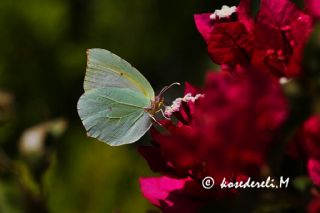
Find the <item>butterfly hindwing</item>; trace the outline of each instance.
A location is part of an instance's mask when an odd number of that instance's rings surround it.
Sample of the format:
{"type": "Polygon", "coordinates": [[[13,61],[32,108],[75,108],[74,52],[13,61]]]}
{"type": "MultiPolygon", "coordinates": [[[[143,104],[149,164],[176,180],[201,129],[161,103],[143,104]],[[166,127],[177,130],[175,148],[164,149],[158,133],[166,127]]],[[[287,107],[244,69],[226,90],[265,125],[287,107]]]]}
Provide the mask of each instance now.
{"type": "Polygon", "coordinates": [[[78,102],[78,111],[81,119],[86,129],[89,136],[96,138],[110,145],[115,146],[132,143],[136,141],[144,135],[151,125],[151,120],[148,113],[143,109],[150,106],[150,100],[138,92],[125,88],[107,87],[105,88],[100,88],[92,89],[84,93],[80,98],[78,102]]]}

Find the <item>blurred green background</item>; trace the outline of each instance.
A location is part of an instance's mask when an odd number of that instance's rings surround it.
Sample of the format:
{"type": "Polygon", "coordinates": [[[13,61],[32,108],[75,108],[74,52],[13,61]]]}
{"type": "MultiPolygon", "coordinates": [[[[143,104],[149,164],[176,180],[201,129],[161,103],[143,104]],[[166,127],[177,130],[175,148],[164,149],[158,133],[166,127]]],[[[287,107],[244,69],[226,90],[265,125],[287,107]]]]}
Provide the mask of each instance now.
{"type": "MultiPolygon", "coordinates": [[[[187,81],[201,86],[205,71],[212,68],[206,49],[205,44],[196,30],[192,14],[211,11],[221,4],[210,1],[126,0],[122,1],[110,0],[24,0],[0,0],[0,45],[1,49],[0,56],[0,212],[144,212],[153,208],[141,195],[138,183],[138,177],[153,175],[145,162],[136,149],[138,145],[150,142],[150,136],[146,135],[141,141],[136,144],[119,147],[112,147],[87,137],[76,111],[76,103],[83,91],[82,87],[85,71],[86,57],[85,52],[87,48],[97,47],[107,49],[119,55],[137,67],[153,85],[155,91],[159,91],[162,87],[176,81],[182,82],[187,81]]],[[[168,102],[181,93],[183,88],[171,90],[167,95],[168,102]]]]}

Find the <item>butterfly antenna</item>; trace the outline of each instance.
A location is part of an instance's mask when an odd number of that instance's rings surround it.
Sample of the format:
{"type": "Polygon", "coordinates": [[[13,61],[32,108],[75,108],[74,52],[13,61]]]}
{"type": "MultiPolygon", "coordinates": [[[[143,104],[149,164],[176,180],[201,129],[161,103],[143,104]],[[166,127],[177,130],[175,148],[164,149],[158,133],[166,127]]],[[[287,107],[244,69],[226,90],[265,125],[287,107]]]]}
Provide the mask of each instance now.
{"type": "Polygon", "coordinates": [[[181,86],[179,85],[182,85],[178,82],[175,82],[169,85],[170,86],[165,86],[160,92],[158,96],[160,96],[164,93],[170,88],[175,85],[181,86]]]}

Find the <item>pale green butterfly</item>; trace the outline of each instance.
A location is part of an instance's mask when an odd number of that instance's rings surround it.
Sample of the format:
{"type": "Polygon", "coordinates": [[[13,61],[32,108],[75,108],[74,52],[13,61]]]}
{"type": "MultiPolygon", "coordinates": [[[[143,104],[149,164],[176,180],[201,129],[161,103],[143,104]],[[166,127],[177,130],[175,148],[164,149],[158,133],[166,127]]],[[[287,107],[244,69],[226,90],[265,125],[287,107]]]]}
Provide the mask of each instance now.
{"type": "Polygon", "coordinates": [[[101,49],[89,49],[87,52],[87,65],[84,83],[84,89],[85,93],[81,96],[78,102],[78,112],[88,136],[95,138],[108,144],[114,146],[133,143],[138,140],[148,131],[152,124],[152,120],[156,122],[154,115],[161,110],[163,103],[162,95],[170,86],[180,83],[175,83],[162,89],[158,96],[155,96],[153,89],[150,84],[140,72],[123,59],[107,50],[101,49]]]}

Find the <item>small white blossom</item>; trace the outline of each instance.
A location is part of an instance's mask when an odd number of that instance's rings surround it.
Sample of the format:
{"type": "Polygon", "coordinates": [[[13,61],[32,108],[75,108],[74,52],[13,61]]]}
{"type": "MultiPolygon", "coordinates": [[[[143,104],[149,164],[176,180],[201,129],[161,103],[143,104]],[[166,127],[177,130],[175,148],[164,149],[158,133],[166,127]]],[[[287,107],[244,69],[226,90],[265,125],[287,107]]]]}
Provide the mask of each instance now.
{"type": "Polygon", "coordinates": [[[230,6],[223,5],[221,9],[219,10],[215,10],[214,13],[211,14],[210,17],[211,20],[215,20],[217,17],[220,18],[225,18],[229,17],[234,13],[236,12],[237,8],[236,6],[228,7],[230,6]]]}
{"type": "Polygon", "coordinates": [[[186,103],[190,102],[190,101],[194,103],[197,99],[205,96],[202,94],[197,94],[196,96],[192,96],[192,94],[191,93],[187,93],[183,98],[178,98],[174,100],[171,106],[167,106],[165,109],[165,115],[169,117],[171,117],[172,113],[179,111],[179,110],[181,106],[182,102],[186,102],[186,103]]]}
{"type": "Polygon", "coordinates": [[[290,82],[291,79],[289,79],[285,77],[281,77],[279,80],[280,85],[281,84],[285,84],[289,82],[290,82]]]}
{"type": "Polygon", "coordinates": [[[20,142],[20,151],[25,154],[38,154],[43,153],[44,149],[44,142],[46,135],[46,126],[43,126],[39,125],[41,126],[36,126],[26,130],[22,135],[20,142]]]}

